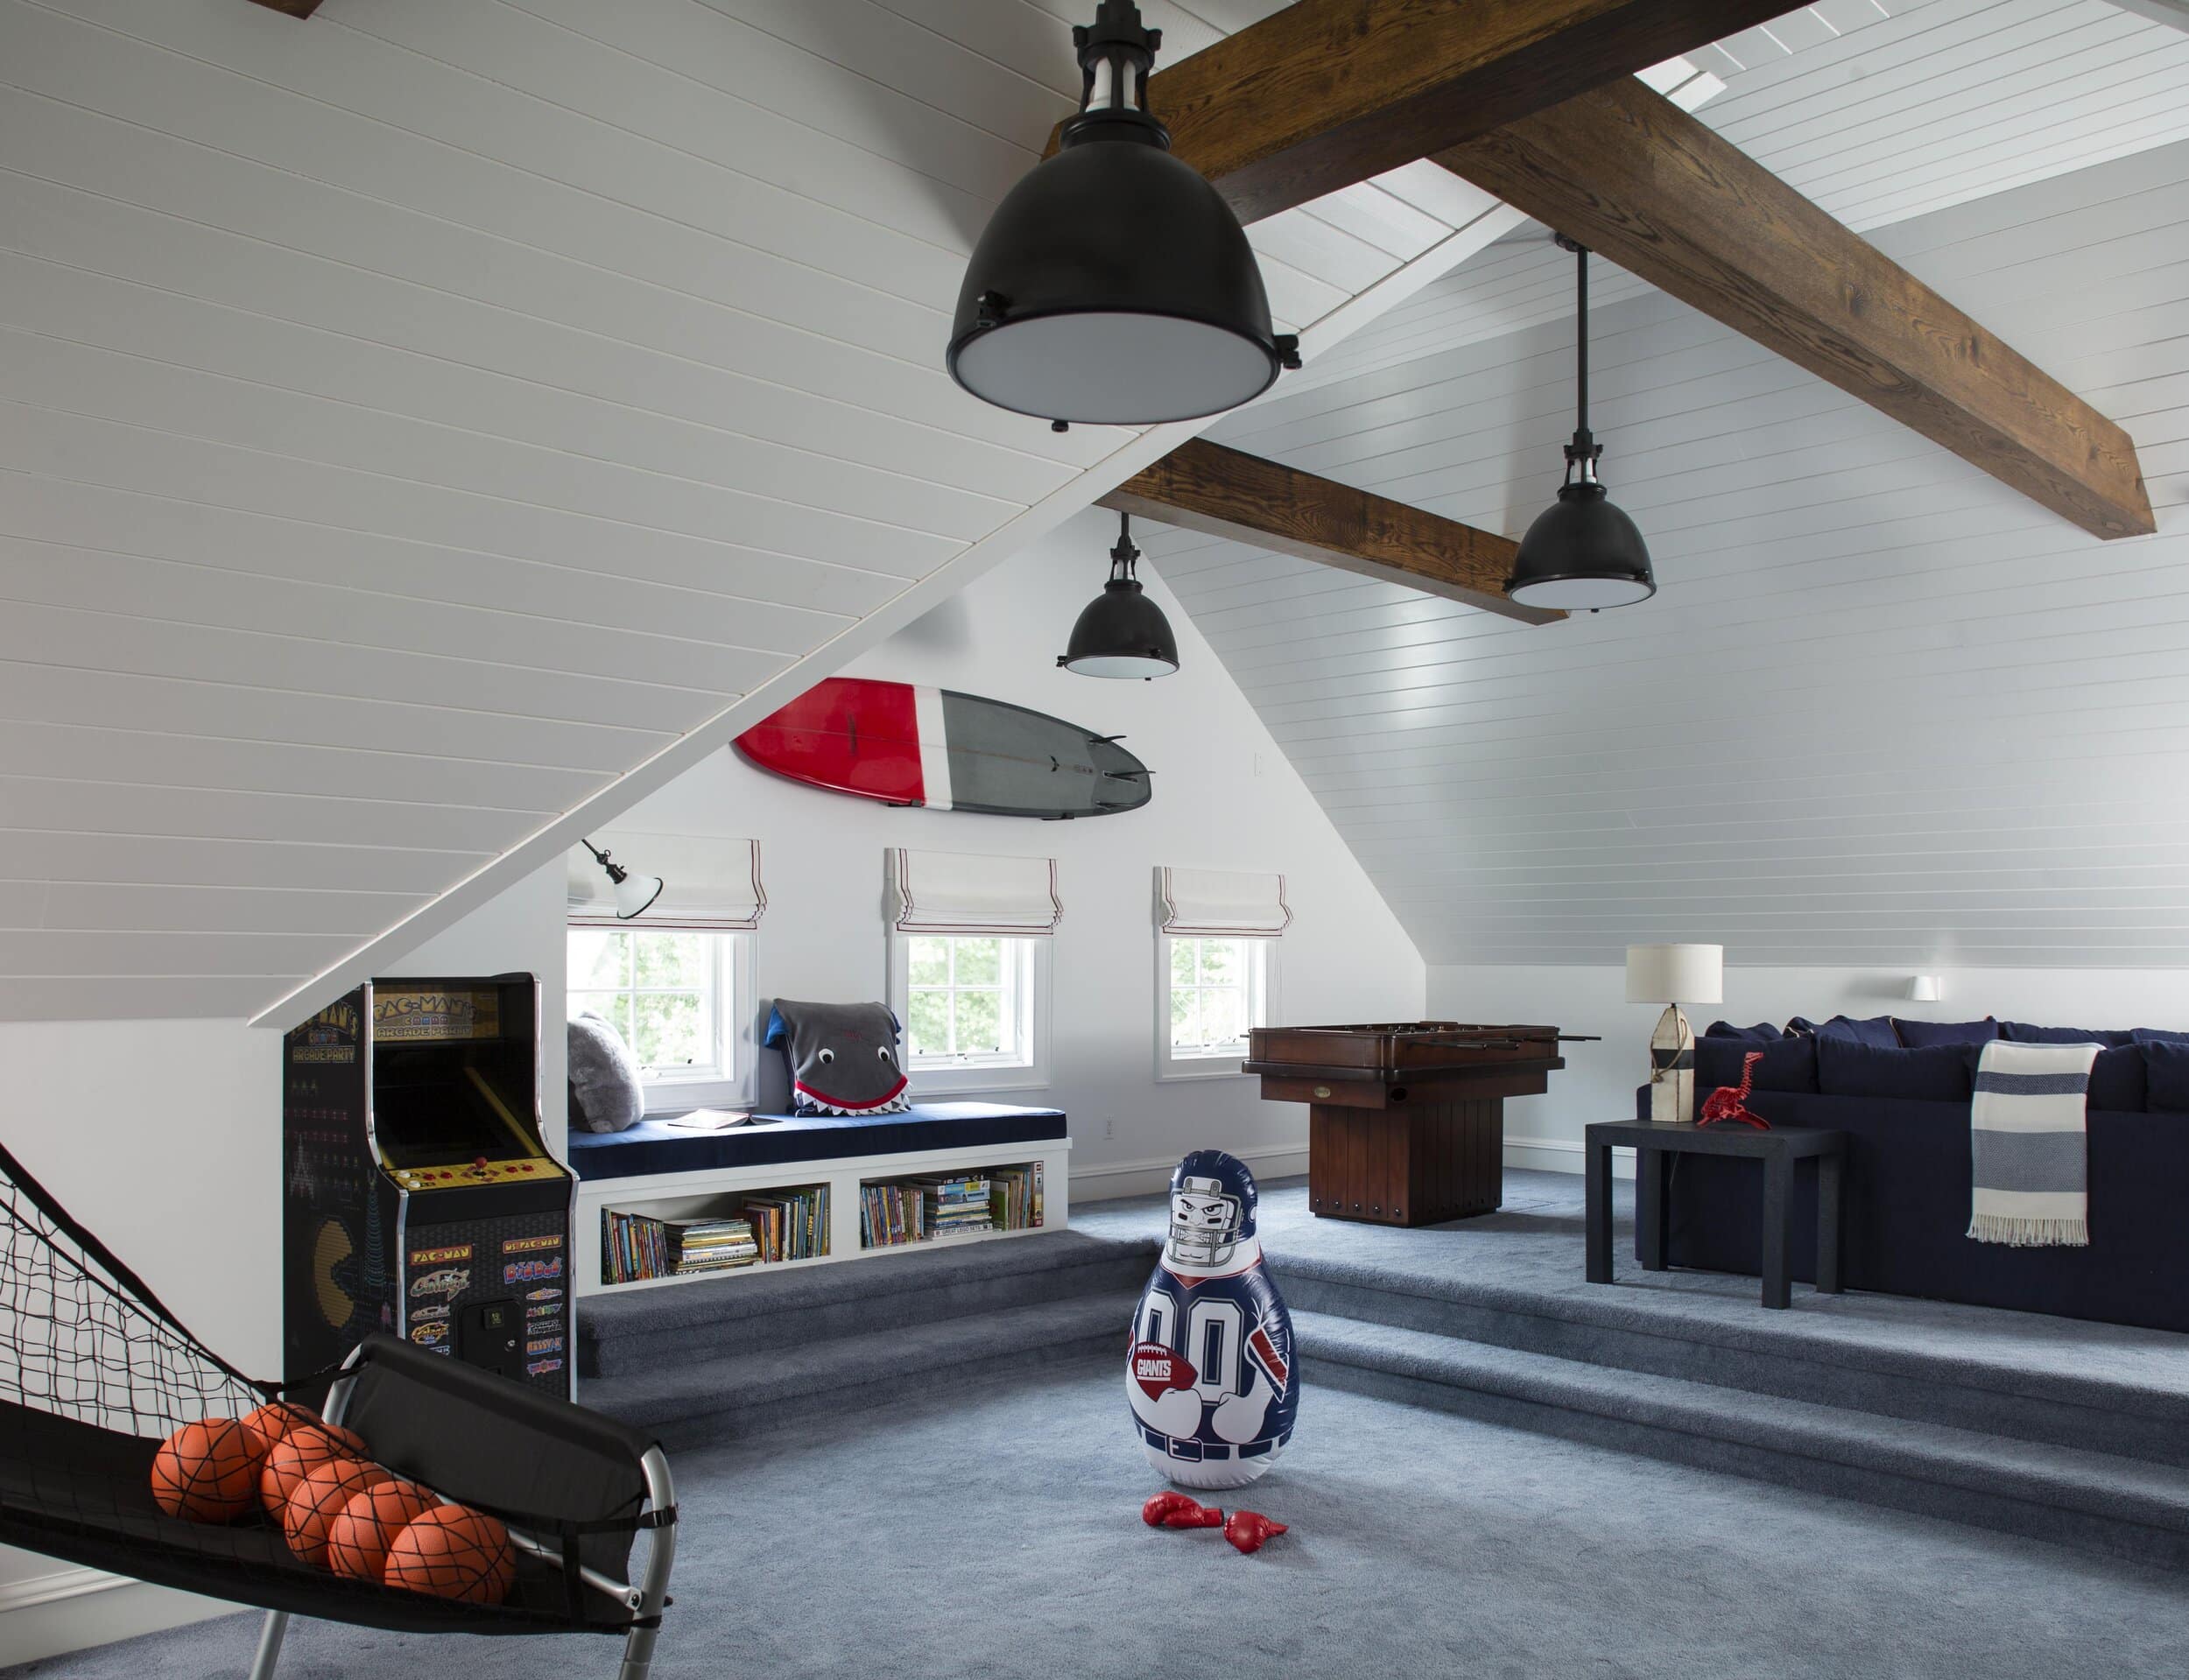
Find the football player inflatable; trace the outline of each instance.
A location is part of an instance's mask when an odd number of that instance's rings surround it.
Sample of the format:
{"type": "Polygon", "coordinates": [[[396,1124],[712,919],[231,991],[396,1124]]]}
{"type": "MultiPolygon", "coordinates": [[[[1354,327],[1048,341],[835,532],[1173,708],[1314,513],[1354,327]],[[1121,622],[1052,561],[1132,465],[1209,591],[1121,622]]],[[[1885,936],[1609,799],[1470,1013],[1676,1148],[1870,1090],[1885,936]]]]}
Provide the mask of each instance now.
{"type": "Polygon", "coordinates": [[[1256,1233],[1255,1180],[1245,1164],[1222,1151],[1199,1150],[1184,1156],[1172,1177],[1169,1233],[1163,1255],[1137,1305],[1129,1352],[1126,1393],[1149,1461],[1176,1482],[1201,1490],[1237,1487],[1260,1478],[1291,1437],[1299,1399],[1291,1319],[1264,1264],[1256,1233]]]}

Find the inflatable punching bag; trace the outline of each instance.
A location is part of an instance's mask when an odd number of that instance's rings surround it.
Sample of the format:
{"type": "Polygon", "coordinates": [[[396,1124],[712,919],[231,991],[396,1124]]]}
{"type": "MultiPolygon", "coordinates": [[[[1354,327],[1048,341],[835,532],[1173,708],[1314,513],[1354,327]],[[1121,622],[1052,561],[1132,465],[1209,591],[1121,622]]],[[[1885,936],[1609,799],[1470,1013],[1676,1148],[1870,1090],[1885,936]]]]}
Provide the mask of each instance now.
{"type": "Polygon", "coordinates": [[[1167,1244],[1136,1311],[1128,1360],[1127,1394],[1148,1460],[1174,1481],[1196,1489],[1243,1487],[1263,1474],[1292,1435],[1299,1395],[1291,1318],[1263,1262],[1256,1227],[1256,1187],[1249,1168],[1226,1152],[1202,1149],[1185,1156],[1172,1174],[1167,1244]]]}

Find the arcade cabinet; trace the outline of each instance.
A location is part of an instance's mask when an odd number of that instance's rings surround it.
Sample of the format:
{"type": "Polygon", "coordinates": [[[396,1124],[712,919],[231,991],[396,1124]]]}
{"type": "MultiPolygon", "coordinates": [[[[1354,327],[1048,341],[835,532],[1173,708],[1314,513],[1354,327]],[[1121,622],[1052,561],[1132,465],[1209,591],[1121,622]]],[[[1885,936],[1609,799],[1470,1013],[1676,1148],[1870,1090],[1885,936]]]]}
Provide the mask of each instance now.
{"type": "Polygon", "coordinates": [[[381,980],[363,985],[289,1034],[285,1041],[284,1161],[284,1311],[286,1381],[322,1378],[305,1393],[315,1399],[335,1367],[366,1334],[379,1330],[565,1398],[571,1393],[569,1241],[575,1179],[547,1150],[541,1127],[538,1086],[540,1011],[538,982],[530,974],[487,978],[381,980]]]}

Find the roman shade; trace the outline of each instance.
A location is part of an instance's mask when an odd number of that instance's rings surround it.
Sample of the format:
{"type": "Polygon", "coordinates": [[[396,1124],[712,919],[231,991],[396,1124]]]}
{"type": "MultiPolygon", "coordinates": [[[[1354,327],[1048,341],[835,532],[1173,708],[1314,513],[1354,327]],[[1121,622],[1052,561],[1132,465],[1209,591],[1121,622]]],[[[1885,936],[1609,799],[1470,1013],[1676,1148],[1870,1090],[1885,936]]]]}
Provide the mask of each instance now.
{"type": "Polygon", "coordinates": [[[936,852],[891,847],[886,854],[894,903],[892,925],[898,932],[959,935],[1046,936],[1052,934],[1062,913],[1054,858],[936,852]]]}
{"type": "Polygon", "coordinates": [[[1164,918],[1161,931],[1170,935],[1275,938],[1283,934],[1292,918],[1285,894],[1285,878],[1283,875],[1182,868],[1160,867],[1158,883],[1164,918]]]}
{"type": "Polygon", "coordinates": [[[572,925],[631,926],[658,930],[746,931],[757,928],[768,903],[762,880],[760,845],[753,840],[603,830],[589,837],[622,868],[663,878],[662,894],[640,917],[619,923],[612,884],[602,866],[581,846],[567,853],[568,921],[572,925]]]}

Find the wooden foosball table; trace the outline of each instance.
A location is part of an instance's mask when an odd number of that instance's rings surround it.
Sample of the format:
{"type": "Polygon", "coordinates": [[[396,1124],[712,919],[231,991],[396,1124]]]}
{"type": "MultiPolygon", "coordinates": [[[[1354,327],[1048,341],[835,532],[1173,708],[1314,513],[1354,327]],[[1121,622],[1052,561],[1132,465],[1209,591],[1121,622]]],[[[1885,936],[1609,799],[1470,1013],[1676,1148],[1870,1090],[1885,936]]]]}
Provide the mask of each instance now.
{"type": "Polygon", "coordinates": [[[1307,1103],[1310,1115],[1309,1207],[1319,1216],[1407,1227],[1431,1224],[1494,1212],[1502,1203],[1503,1102],[1508,1097],[1544,1093],[1550,1073],[1566,1065],[1559,1046],[1577,1037],[1551,1026],[1418,1023],[1252,1029],[1244,1071],[1259,1076],[1263,1100],[1307,1103]]]}

